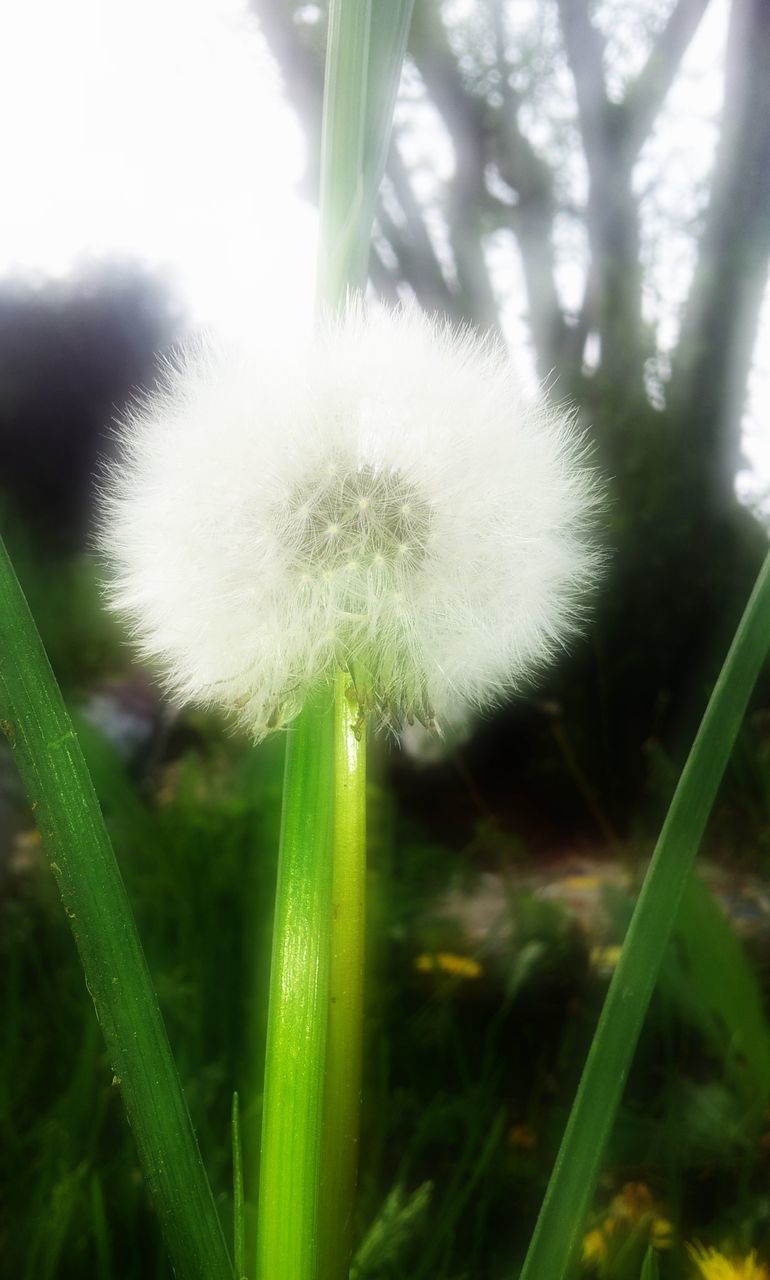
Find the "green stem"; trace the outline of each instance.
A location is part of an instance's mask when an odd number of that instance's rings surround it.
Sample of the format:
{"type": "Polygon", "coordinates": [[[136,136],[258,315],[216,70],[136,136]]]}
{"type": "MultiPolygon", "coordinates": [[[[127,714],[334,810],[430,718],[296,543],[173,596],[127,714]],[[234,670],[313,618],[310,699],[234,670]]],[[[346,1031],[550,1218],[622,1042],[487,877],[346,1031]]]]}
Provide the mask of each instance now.
{"type": "Polygon", "coordinates": [[[713,802],[751,693],[770,646],[770,554],[762,568],[715,687],[674,796],[642,888],[590,1050],[520,1280],[562,1280],[575,1262],[587,1210],[592,1199],[606,1143],[665,951],[713,802]]]}
{"type": "Polygon", "coordinates": [[[223,1235],[128,900],[83,755],[27,605],[3,545],[0,540],[0,722],[12,748],[60,890],[105,1041],[116,1083],[120,1085],[126,1110],[175,1273],[179,1280],[231,1280],[232,1272],[223,1235]]]}
{"type": "Polygon", "coordinates": [[[393,114],[414,0],[330,0],[322,125],[319,251],[317,290],[318,310],[335,311],[344,304],[347,290],[363,291],[366,287],[373,216],[390,142],[393,114]]]}
{"type": "MultiPolygon", "coordinates": [[[[257,1280],[315,1280],[318,1266],[343,1270],[348,1253],[356,1168],[357,1112],[360,1088],[362,900],[362,868],[347,886],[347,862],[338,863],[334,891],[345,903],[343,924],[332,942],[331,881],[328,834],[333,796],[331,720],[308,705],[289,737],[268,1020],[258,1221],[257,1280]],[[322,1158],[321,1141],[327,1028],[331,1037],[327,1123],[322,1158]],[[328,1029],[330,967],[333,963],[342,1017],[333,1016],[328,1029]],[[319,1229],[320,1160],[333,1162],[335,1173],[327,1180],[319,1229]]],[[[347,290],[365,288],[373,211],[386,153],[412,0],[330,0],[321,147],[320,243],[317,288],[318,312],[334,312],[344,305],[347,290]],[[377,14],[376,40],[372,46],[373,10],[377,14]]],[[[335,851],[361,851],[363,836],[363,746],[357,771],[358,803],[344,801],[335,831],[335,851]],[[356,810],[361,835],[342,838],[340,833],[356,810]]]]}
{"type": "Polygon", "coordinates": [[[348,288],[362,290],[366,285],[372,214],[366,207],[364,175],[364,151],[372,0],[331,0],[329,11],[321,144],[321,184],[317,296],[319,308],[335,310],[342,305],[348,288]]]}
{"type": "Polygon", "coordinates": [[[271,969],[263,1105],[257,1245],[257,1280],[314,1280],[316,1275],[322,1115],[329,992],[331,893],[330,843],[332,802],[332,698],[326,687],[311,699],[288,732],[271,969]]]}
{"type": "Polygon", "coordinates": [[[352,1242],[352,1220],[356,1186],[361,1082],[365,916],[366,835],[366,729],[346,671],[340,671],[336,677],[334,727],[334,808],[332,850],[332,893],[331,992],[323,1137],[319,1273],[323,1280],[341,1280],[348,1275],[352,1242]]]}
{"type": "Polygon", "coordinates": [[[242,1148],[241,1139],[239,1095],[236,1090],[233,1094],[231,1116],[233,1183],[234,1262],[235,1280],[246,1280],[245,1215],[242,1148]]]}

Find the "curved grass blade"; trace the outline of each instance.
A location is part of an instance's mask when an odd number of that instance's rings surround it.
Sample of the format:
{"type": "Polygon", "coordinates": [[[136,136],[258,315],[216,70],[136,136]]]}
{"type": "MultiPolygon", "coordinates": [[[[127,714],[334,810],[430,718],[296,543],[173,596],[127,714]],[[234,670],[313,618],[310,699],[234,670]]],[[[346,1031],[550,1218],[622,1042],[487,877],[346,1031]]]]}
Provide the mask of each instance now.
{"type": "Polygon", "coordinates": [[[569,1274],[579,1247],[586,1212],[592,1199],[604,1151],[659,970],[714,800],[753,687],[770,648],[770,553],[764,563],[713,692],[678,785],[640,894],[586,1063],[520,1280],[560,1280],[569,1274]]]}
{"type": "Polygon", "coordinates": [[[116,1083],[120,1085],[128,1117],[174,1270],[179,1280],[232,1280],[232,1271],[222,1231],[127,896],[83,755],[29,609],[4,547],[0,539],[0,725],[10,743],[54,872],[104,1037],[116,1083]]]}

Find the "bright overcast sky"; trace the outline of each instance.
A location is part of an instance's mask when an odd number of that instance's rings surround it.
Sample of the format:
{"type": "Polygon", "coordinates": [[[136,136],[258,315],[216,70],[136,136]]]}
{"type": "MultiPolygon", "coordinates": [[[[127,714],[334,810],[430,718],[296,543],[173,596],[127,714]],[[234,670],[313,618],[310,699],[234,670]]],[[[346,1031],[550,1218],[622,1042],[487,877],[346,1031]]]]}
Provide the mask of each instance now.
{"type": "MultiPolygon", "coordinates": [[[[81,261],[124,256],[160,268],[194,321],[234,336],[251,333],[262,315],[289,314],[309,325],[312,312],[316,217],[295,193],[304,163],[300,128],[281,97],[280,84],[245,0],[32,0],[7,4],[0,25],[4,61],[0,73],[0,167],[6,182],[0,209],[0,276],[9,272],[64,277],[81,261]]],[[[691,119],[674,138],[672,170],[676,167],[676,148],[700,151],[708,168],[722,83],[716,71],[728,0],[712,0],[711,10],[689,54],[686,74],[668,104],[691,119]]],[[[740,478],[742,492],[770,492],[770,310],[767,306],[747,412],[745,445],[754,465],[753,476],[740,478]]],[[[498,290],[516,287],[517,274],[493,248],[498,290]]],[[[514,340],[522,301],[513,295],[506,310],[514,340]]],[[[424,150],[438,142],[426,137],[424,150]]]]}

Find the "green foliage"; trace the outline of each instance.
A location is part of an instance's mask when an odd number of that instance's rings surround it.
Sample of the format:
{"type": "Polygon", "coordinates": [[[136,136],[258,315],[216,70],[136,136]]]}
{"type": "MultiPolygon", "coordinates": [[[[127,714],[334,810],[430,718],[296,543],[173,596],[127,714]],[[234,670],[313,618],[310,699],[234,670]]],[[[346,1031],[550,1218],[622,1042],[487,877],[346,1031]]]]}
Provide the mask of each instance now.
{"type": "Polygon", "coordinates": [[[762,992],[746,953],[724,913],[706,887],[698,879],[691,879],[678,914],[673,948],[663,972],[661,992],[676,1001],[681,1016],[697,1025],[713,1053],[717,1056],[742,1106],[746,1122],[756,1127],[770,1100],[770,1032],[764,1010],[762,992]]]}
{"type": "Polygon", "coordinates": [[[430,1204],[432,1184],[426,1181],[409,1196],[405,1195],[403,1186],[398,1185],[389,1192],[377,1216],[369,1228],[356,1253],[351,1269],[351,1280],[363,1280],[396,1271],[404,1245],[413,1239],[423,1220],[430,1204]]]}
{"type": "MultiPolygon", "coordinates": [[[[460,920],[435,928],[434,905],[457,879],[471,893],[477,878],[459,855],[433,842],[380,791],[374,795],[371,937],[357,1263],[368,1280],[509,1280],[526,1243],[604,985],[560,906],[514,888],[492,950],[475,953],[484,971],[477,980],[448,979],[415,970],[415,958],[432,945],[468,954],[460,920]]],[[[260,1077],[283,745],[271,741],[254,752],[219,737],[217,725],[192,720],[184,752],[138,776],[131,776],[93,730],[86,749],[141,928],[207,1167],[225,1223],[231,1214],[230,1108],[234,1084],[241,1095],[247,1229],[254,1233],[255,1188],[252,1176],[261,1108],[248,1083],[260,1077]],[[252,1002],[243,976],[251,973],[260,998],[252,1002]]],[[[0,908],[0,999],[5,1017],[0,1043],[0,1157],[4,1266],[21,1277],[171,1280],[68,931],[44,866],[16,872],[0,908]]],[[[664,980],[617,1123],[608,1170],[613,1194],[629,1177],[650,1180],[682,1239],[703,1235],[707,1228],[751,1231],[749,1242],[763,1242],[766,1167],[755,1129],[747,1126],[739,1073],[725,1076],[706,1008],[694,1013],[692,992],[683,1004],[664,980]]],[[[725,950],[721,976],[726,989],[740,992],[743,976],[725,950]]],[[[677,1276],[665,1256],[660,1276],[677,1276]]]]}
{"type": "Polygon", "coordinates": [[[590,1050],[521,1276],[531,1280],[559,1280],[573,1269],[581,1232],[610,1132],[646,1013],[704,830],[748,701],[770,647],[770,557],[768,553],[750,597],[687,760],[643,884],[590,1050]]]}
{"type": "MultiPolygon", "coordinates": [[[[524,1251],[607,981],[590,965],[586,940],[564,908],[526,884],[534,866],[511,831],[503,842],[478,832],[469,848],[450,848],[416,820],[383,781],[370,784],[371,852],[364,1134],[356,1238],[362,1248],[387,1208],[395,1221],[373,1233],[394,1252],[364,1256],[370,1280],[510,1280],[524,1251]],[[472,897],[489,865],[501,869],[511,885],[500,920],[483,943],[469,941],[461,913],[450,919],[435,910],[451,889],[454,902],[472,897]],[[444,950],[474,957],[483,972],[473,981],[415,969],[420,953],[444,950]],[[425,1183],[433,1187],[427,1208],[418,1210],[425,1183]]],[[[232,1181],[230,1132],[232,1089],[241,1093],[246,1233],[253,1242],[260,1099],[250,1082],[260,1079],[283,756],[280,738],[250,752],[204,716],[189,716],[139,768],[128,769],[93,727],[78,728],[136,914],[217,1203],[229,1232],[232,1181]]],[[[34,842],[24,840],[14,850],[0,906],[0,1219],[4,1223],[2,1267],[21,1277],[171,1280],[65,919],[34,842]]],[[[760,1067],[764,1034],[756,1013],[756,946],[750,964],[715,906],[685,948],[674,941],[615,1127],[599,1207],[632,1178],[649,1183],[680,1240],[733,1238],[746,1248],[770,1246],[766,1147],[745,1094],[760,1067]],[[718,968],[697,955],[713,938],[720,958],[718,968]],[[747,1060],[733,1051],[739,1036],[747,1060]]],[[[766,740],[760,718],[743,744],[744,758],[716,836],[732,831],[744,780],[764,777],[766,740]]],[[[763,803],[756,797],[741,819],[742,840],[762,868],[763,803]]],[[[686,1276],[684,1256],[660,1254],[661,1280],[686,1276]]],[[[630,906],[616,896],[610,904],[620,937],[630,906]]]]}
{"type": "MultiPolygon", "coordinates": [[[[200,1143],[222,1208],[228,1210],[230,1178],[229,1119],[232,1081],[244,1078],[263,1038],[264,994],[255,1017],[249,1017],[248,974],[259,991],[265,975],[281,771],[280,752],[264,750],[256,760],[226,747],[193,751],[164,771],[154,795],[144,795],[127,776],[108,744],[92,733],[87,744],[104,806],[141,927],[200,1143]],[[259,909],[256,922],[243,910],[243,885],[249,885],[259,909]]],[[[134,1149],[67,928],[45,867],[35,864],[15,880],[13,895],[2,903],[0,982],[5,1028],[0,1059],[0,1093],[3,1119],[2,1168],[3,1219],[12,1226],[3,1243],[4,1266],[21,1277],[109,1274],[125,1279],[170,1275],[149,1208],[134,1149]]],[[[244,1114],[245,1143],[253,1149],[258,1099],[251,1098],[244,1114]]]]}
{"type": "Polygon", "coordinates": [[[28,794],[73,935],[140,1158],[178,1277],[229,1277],[232,1273],[219,1221],[129,903],[85,760],[26,602],[3,545],[0,540],[0,723],[28,794]]]}

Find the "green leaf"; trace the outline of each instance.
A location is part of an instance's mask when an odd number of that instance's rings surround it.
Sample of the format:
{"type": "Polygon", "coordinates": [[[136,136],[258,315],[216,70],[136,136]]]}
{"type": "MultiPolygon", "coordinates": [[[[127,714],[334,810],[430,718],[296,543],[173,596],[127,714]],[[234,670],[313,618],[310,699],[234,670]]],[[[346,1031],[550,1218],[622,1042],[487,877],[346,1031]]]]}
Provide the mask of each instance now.
{"type": "Polygon", "coordinates": [[[332,0],[329,16],[322,131],[318,294],[319,306],[334,310],[343,303],[348,289],[363,290],[366,283],[373,216],[389,147],[394,107],[414,0],[332,0]]]}
{"type": "Polygon", "coordinates": [[[738,1091],[744,1106],[759,1118],[766,1108],[770,1094],[770,1030],[764,1013],[761,989],[744,948],[728,918],[709,890],[697,877],[691,877],[677,919],[674,942],[664,967],[662,981],[692,1021],[697,1023],[724,1064],[729,1078],[738,1091]]]}
{"type": "Polygon", "coordinates": [[[83,754],[30,613],[3,544],[0,539],[0,727],[8,738],[32,806],[79,952],[85,978],[105,1038],[115,1082],[120,1086],[139,1155],[178,1280],[231,1280],[232,1272],[221,1228],[130,907],[83,754]]]}
{"type": "Polygon", "coordinates": [[[571,1272],[578,1250],[586,1213],[592,1199],[606,1145],[642,1025],[713,802],[753,688],[770,646],[770,557],[768,553],[722,669],[678,785],[631,920],[621,956],[613,977],[521,1275],[521,1280],[560,1280],[571,1272]]]}
{"type": "Polygon", "coordinates": [[[243,1164],[241,1136],[239,1095],[237,1091],[233,1093],[231,1115],[232,1160],[233,1172],[233,1217],[235,1280],[247,1280],[246,1263],[246,1245],[243,1164]]]}
{"type": "Polygon", "coordinates": [[[407,1198],[400,1183],[392,1189],[358,1249],[350,1273],[350,1280],[362,1280],[398,1263],[400,1255],[413,1238],[421,1224],[428,1208],[432,1192],[432,1183],[425,1182],[407,1198]]]}

